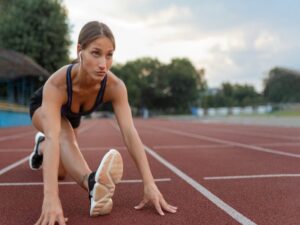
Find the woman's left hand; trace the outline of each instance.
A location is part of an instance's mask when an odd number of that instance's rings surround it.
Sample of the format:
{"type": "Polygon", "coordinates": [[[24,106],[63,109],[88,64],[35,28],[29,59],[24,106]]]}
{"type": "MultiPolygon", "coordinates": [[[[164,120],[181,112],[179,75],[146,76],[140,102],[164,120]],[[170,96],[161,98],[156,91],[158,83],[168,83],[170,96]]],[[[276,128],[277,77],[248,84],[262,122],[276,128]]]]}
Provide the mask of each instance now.
{"type": "Polygon", "coordinates": [[[158,189],[155,183],[149,183],[151,184],[146,184],[144,187],[144,196],[142,201],[137,206],[133,207],[138,210],[143,208],[149,201],[153,203],[157,211],[160,215],[165,215],[163,211],[164,210],[171,213],[176,213],[177,209],[177,207],[171,205],[166,202],[163,196],[158,189]]]}

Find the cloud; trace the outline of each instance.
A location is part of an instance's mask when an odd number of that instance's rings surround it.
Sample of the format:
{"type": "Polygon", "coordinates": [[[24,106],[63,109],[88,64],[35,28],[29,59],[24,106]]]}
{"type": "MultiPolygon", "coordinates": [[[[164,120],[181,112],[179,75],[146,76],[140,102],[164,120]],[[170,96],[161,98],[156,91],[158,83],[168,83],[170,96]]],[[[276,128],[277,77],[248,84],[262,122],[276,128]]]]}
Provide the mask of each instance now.
{"type": "Polygon", "coordinates": [[[157,12],[151,13],[146,17],[145,24],[147,26],[157,26],[161,27],[165,25],[175,25],[175,26],[181,23],[185,20],[188,19],[191,14],[191,11],[189,7],[181,7],[174,5],[170,5],[170,6],[157,12]]]}
{"type": "Polygon", "coordinates": [[[238,27],[240,28],[233,29],[216,36],[208,37],[213,44],[209,50],[206,57],[198,62],[199,65],[203,65],[206,69],[207,74],[208,84],[212,86],[219,86],[221,83],[226,82],[246,83],[254,85],[258,90],[262,90],[262,78],[268,69],[273,66],[273,61],[266,57],[266,54],[270,54],[270,47],[277,42],[276,35],[265,35],[267,33],[262,30],[257,29],[255,30],[238,27]]]}
{"type": "Polygon", "coordinates": [[[279,37],[278,36],[278,35],[271,33],[267,31],[265,31],[260,34],[259,35],[254,42],[254,46],[256,50],[261,51],[271,51],[271,53],[273,53],[279,50],[281,42],[279,37]]]}
{"type": "MultiPolygon", "coordinates": [[[[278,65],[289,66],[297,69],[300,49],[300,30],[296,29],[299,19],[297,3],[290,0],[288,4],[274,0],[271,4],[266,2],[254,1],[243,3],[233,0],[229,0],[225,3],[220,1],[200,1],[190,0],[184,1],[178,0],[174,1],[166,0],[161,1],[155,0],[112,0],[108,1],[96,0],[83,1],[79,0],[65,0],[69,13],[70,22],[74,25],[72,34],[72,38],[75,44],[80,28],[89,20],[99,20],[104,22],[111,28],[115,35],[117,47],[114,59],[118,62],[124,62],[145,56],[155,57],[167,63],[172,57],[188,57],[198,67],[205,67],[207,72],[206,77],[210,85],[216,86],[225,81],[251,83],[261,90],[261,82],[264,75],[271,68],[278,65]]],[[[75,45],[71,49],[75,55],[75,45]]]]}
{"type": "MultiPolygon", "coordinates": [[[[130,0],[123,1],[119,5],[120,1],[107,1],[102,8],[101,4],[97,4],[93,7],[77,0],[67,0],[66,3],[68,6],[70,19],[75,25],[72,34],[73,43],[72,52],[74,58],[76,54],[75,42],[82,26],[89,20],[98,20],[106,22],[112,30],[114,32],[117,44],[117,51],[115,55],[116,60],[121,62],[148,55],[159,57],[159,55],[155,55],[152,50],[168,41],[168,36],[177,36],[186,31],[185,26],[181,25],[184,21],[188,19],[191,12],[190,11],[189,7],[180,7],[174,4],[167,5],[167,6],[156,11],[149,11],[145,12],[139,11],[135,11],[134,8],[137,7],[136,1],[130,0]]],[[[138,0],[140,4],[146,4],[149,0],[138,0]]],[[[174,55],[179,55],[175,51],[174,55]]],[[[158,53],[160,47],[158,47],[158,53]]]]}

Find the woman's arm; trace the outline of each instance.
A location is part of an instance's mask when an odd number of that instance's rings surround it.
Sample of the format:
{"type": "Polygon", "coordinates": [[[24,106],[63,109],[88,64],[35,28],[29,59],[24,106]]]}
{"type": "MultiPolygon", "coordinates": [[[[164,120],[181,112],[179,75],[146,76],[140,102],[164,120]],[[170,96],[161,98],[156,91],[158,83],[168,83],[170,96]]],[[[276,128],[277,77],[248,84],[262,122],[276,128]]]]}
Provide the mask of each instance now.
{"type": "Polygon", "coordinates": [[[40,112],[39,119],[42,126],[43,132],[45,136],[45,148],[43,152],[43,170],[44,192],[44,198],[41,216],[35,225],[46,224],[54,224],[56,220],[61,225],[65,225],[65,220],[63,214],[62,207],[59,199],[58,180],[58,174],[60,150],[59,145],[59,137],[61,126],[61,117],[60,113],[61,107],[63,100],[63,95],[54,84],[53,85],[50,79],[45,85],[43,91],[43,101],[40,112]]]}
{"type": "Polygon", "coordinates": [[[175,213],[177,208],[168,204],[164,199],[162,195],[155,184],[145,152],[144,147],[138,134],[134,126],[131,112],[127,96],[127,92],[125,84],[121,80],[114,91],[114,97],[112,102],[115,114],[125,143],[137,167],[140,172],[143,179],[144,185],[144,197],[140,204],[134,208],[141,209],[147,202],[151,201],[160,215],[164,215],[162,208],[167,211],[175,213]]]}
{"type": "Polygon", "coordinates": [[[59,157],[59,137],[61,126],[61,119],[60,110],[61,104],[57,102],[60,97],[56,87],[50,84],[46,84],[44,88],[43,96],[42,111],[42,122],[43,130],[45,137],[45,149],[43,155],[44,159],[43,164],[44,190],[44,194],[51,193],[58,194],[58,182],[57,175],[58,177],[59,157]]]}

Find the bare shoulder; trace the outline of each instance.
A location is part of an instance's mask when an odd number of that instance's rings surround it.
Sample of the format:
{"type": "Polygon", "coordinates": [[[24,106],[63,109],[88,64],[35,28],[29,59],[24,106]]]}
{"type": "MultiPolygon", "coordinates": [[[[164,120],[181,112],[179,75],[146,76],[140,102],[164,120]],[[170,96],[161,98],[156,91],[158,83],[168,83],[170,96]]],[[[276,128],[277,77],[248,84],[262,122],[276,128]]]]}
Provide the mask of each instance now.
{"type": "Polygon", "coordinates": [[[125,97],[127,100],[127,89],[125,83],[118,77],[110,71],[108,73],[108,78],[105,96],[105,101],[117,101],[125,97]]]}
{"type": "Polygon", "coordinates": [[[51,75],[45,84],[46,85],[54,86],[58,88],[61,88],[61,86],[66,86],[66,74],[68,66],[63,66],[51,75]]]}
{"type": "Polygon", "coordinates": [[[44,94],[45,99],[49,99],[49,98],[61,103],[64,103],[66,100],[67,96],[66,91],[67,87],[66,82],[66,77],[67,67],[69,66],[64,66],[52,74],[46,82],[44,88],[44,94]]]}

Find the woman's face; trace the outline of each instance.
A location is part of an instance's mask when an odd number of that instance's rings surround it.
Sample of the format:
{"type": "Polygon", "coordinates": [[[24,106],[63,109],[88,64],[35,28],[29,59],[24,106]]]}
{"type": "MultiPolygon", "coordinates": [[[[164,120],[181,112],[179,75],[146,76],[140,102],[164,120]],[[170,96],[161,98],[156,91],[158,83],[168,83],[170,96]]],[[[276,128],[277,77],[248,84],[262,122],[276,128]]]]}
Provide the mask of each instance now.
{"type": "Polygon", "coordinates": [[[83,68],[91,77],[97,80],[102,80],[107,72],[111,67],[113,58],[113,55],[114,49],[112,41],[109,38],[103,37],[96,39],[90,43],[87,47],[79,52],[80,61],[83,68]]]}

